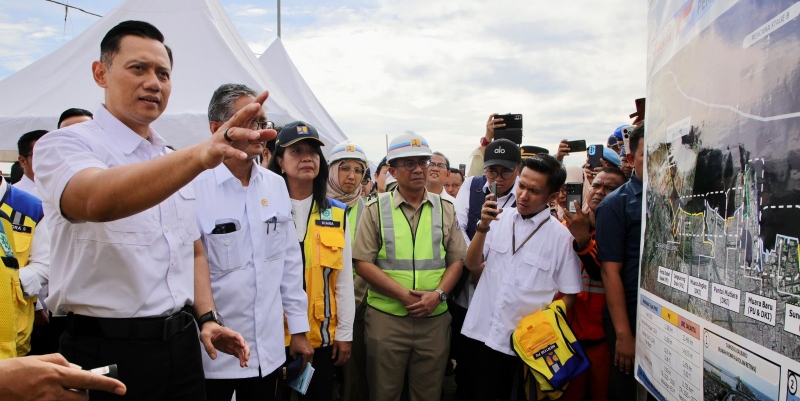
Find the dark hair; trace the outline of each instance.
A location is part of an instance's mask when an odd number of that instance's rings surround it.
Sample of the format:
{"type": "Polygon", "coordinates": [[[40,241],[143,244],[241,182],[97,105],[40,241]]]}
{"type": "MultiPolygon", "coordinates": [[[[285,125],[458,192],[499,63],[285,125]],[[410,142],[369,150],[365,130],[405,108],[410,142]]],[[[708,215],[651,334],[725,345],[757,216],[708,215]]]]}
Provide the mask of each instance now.
{"type": "Polygon", "coordinates": [[[641,139],[644,137],[644,122],[642,124],[636,127],[630,135],[629,142],[630,148],[627,153],[635,156],[640,144],[641,139]]]}
{"type": "Polygon", "coordinates": [[[60,116],[58,121],[57,128],[60,128],[63,121],[69,118],[77,116],[86,116],[93,119],[93,114],[87,110],[79,108],[69,108],[63,112],[60,116]]]}
{"type": "MultiPolygon", "coordinates": [[[[376,180],[380,173],[381,175],[384,168],[388,169],[390,167],[388,163],[384,163],[386,164],[379,164],[375,173],[376,180]]],[[[384,172],[383,174],[385,174],[384,172]]]]}
{"type": "Polygon", "coordinates": [[[252,89],[247,86],[242,84],[228,83],[220,86],[215,90],[210,101],[208,109],[208,117],[209,121],[224,122],[230,119],[234,114],[234,110],[233,103],[243,96],[248,96],[257,97],[257,93],[252,89]]]}
{"type": "Polygon", "coordinates": [[[266,142],[265,147],[266,148],[271,152],[269,153],[274,153],[275,149],[276,138],[266,142]]]}
{"type": "Polygon", "coordinates": [[[8,182],[13,185],[21,180],[23,175],[24,175],[24,171],[18,161],[12,164],[11,168],[8,182]]]}
{"type": "Polygon", "coordinates": [[[465,178],[464,177],[464,176],[460,170],[460,169],[451,167],[449,170],[451,174],[458,174],[461,178],[462,184],[465,178]]]}
{"type": "Polygon", "coordinates": [[[443,153],[436,151],[434,153],[433,151],[431,158],[437,155],[443,157],[445,160],[447,167],[448,171],[450,168],[450,164],[449,160],[443,153]]]}
{"type": "Polygon", "coordinates": [[[561,163],[553,156],[542,154],[538,154],[533,156],[525,158],[522,162],[523,169],[528,168],[534,171],[548,175],[547,184],[549,191],[549,195],[559,191],[564,184],[566,180],[567,175],[565,170],[561,163]]]}
{"type": "MultiPolygon", "coordinates": [[[[312,186],[312,197],[314,202],[316,202],[320,211],[324,210],[330,207],[327,197],[327,184],[329,173],[329,169],[324,156],[320,145],[315,141],[308,141],[314,151],[320,158],[319,171],[318,175],[314,178],[312,186]]],[[[277,161],[278,157],[283,158],[286,148],[282,146],[277,146],[271,156],[267,169],[283,177],[285,182],[288,178],[281,168],[277,161]]]]}
{"type": "MultiPolygon", "coordinates": [[[[101,42],[100,48],[101,52],[101,60],[105,65],[110,66],[113,58],[119,51],[121,40],[126,36],[136,36],[142,38],[156,40],[164,44],[164,35],[154,26],[146,22],[128,20],[120,23],[107,32],[101,42]]],[[[164,45],[169,57],[170,65],[171,69],[173,65],[173,58],[171,49],[166,45],[164,45]]]]}
{"type": "Polygon", "coordinates": [[[20,156],[28,156],[32,152],[33,148],[33,143],[37,141],[46,134],[49,132],[45,130],[35,130],[26,133],[21,136],[17,142],[18,150],[20,156]]]}
{"type": "Polygon", "coordinates": [[[627,179],[625,176],[624,172],[619,168],[615,166],[610,166],[602,168],[600,172],[603,172],[620,176],[623,180],[623,181],[627,181],[627,179]]]}

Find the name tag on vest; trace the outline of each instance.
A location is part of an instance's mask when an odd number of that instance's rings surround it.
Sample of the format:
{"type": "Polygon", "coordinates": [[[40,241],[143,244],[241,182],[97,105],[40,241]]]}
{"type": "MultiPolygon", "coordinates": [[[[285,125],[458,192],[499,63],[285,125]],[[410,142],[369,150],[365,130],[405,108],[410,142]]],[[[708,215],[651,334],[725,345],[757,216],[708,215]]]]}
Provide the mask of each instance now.
{"type": "Polygon", "coordinates": [[[336,221],[326,220],[315,220],[315,224],[318,226],[331,227],[340,227],[340,222],[336,221]]]}
{"type": "Polygon", "coordinates": [[[12,224],[12,227],[13,231],[27,233],[32,233],[32,228],[27,226],[22,225],[12,224]]]}

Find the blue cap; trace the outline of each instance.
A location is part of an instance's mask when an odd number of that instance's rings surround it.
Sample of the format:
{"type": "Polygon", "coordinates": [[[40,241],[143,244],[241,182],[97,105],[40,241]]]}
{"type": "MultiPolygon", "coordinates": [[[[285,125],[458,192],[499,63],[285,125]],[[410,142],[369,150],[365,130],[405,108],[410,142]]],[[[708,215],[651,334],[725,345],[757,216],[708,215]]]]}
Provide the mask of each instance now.
{"type": "Polygon", "coordinates": [[[617,140],[622,141],[623,139],[622,128],[623,128],[629,125],[627,124],[623,124],[615,129],[614,134],[613,134],[616,139],[617,137],[617,140]]]}
{"type": "Polygon", "coordinates": [[[607,141],[607,145],[605,146],[610,147],[616,146],[618,145],[617,140],[615,135],[611,135],[608,139],[607,141]]]}
{"type": "Polygon", "coordinates": [[[603,156],[602,158],[608,162],[618,167],[622,166],[621,165],[621,161],[619,155],[613,150],[606,147],[604,147],[603,150],[603,156]]]}

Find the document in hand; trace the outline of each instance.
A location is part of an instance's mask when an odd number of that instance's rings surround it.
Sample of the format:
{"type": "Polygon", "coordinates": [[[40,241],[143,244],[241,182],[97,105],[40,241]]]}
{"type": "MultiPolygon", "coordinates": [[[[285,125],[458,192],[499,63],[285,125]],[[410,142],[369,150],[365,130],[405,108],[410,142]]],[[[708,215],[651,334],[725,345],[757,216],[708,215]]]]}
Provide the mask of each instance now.
{"type": "Polygon", "coordinates": [[[302,394],[305,395],[315,370],[312,366],[311,363],[307,363],[306,368],[302,374],[298,376],[295,380],[288,384],[290,387],[302,394]]]}

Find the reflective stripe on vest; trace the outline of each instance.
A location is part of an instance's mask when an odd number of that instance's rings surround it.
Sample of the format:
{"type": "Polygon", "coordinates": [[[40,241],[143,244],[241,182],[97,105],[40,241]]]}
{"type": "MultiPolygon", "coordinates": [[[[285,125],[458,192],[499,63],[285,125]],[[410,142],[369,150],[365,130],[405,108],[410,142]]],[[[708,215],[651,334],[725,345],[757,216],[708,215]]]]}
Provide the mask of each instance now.
{"type": "MultiPolygon", "coordinates": [[[[353,244],[355,240],[356,230],[365,206],[365,202],[363,197],[359,197],[358,202],[349,209],[348,216],[348,225],[350,233],[351,239],[351,244],[353,244]]],[[[355,269],[353,273],[355,276],[355,269]]]]}
{"type": "MultiPolygon", "coordinates": [[[[408,289],[424,291],[434,291],[440,283],[446,268],[445,258],[446,254],[443,242],[443,226],[442,201],[438,195],[430,194],[431,201],[423,204],[415,234],[400,207],[394,208],[393,193],[381,193],[378,198],[382,244],[375,263],[391,278],[408,289]]],[[[409,313],[400,301],[382,294],[370,287],[368,294],[368,304],[381,311],[398,316],[404,316],[409,313]]],[[[439,315],[447,310],[446,303],[440,303],[430,316],[439,315]]]]}
{"type": "MultiPolygon", "coordinates": [[[[330,209],[319,211],[315,201],[312,205],[307,224],[306,236],[300,244],[304,255],[304,289],[308,298],[308,310],[309,330],[306,335],[313,348],[317,348],[331,345],[336,338],[335,332],[338,324],[337,307],[337,301],[335,297],[335,286],[338,274],[343,267],[343,250],[345,246],[345,214],[344,205],[329,198],[330,209]],[[332,222],[330,226],[321,224],[324,220],[332,222]]],[[[288,323],[284,316],[284,324],[285,346],[289,346],[291,337],[288,328],[288,323]]]]}

